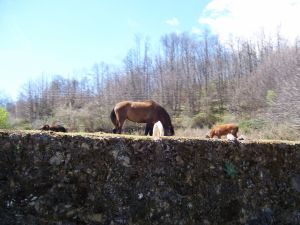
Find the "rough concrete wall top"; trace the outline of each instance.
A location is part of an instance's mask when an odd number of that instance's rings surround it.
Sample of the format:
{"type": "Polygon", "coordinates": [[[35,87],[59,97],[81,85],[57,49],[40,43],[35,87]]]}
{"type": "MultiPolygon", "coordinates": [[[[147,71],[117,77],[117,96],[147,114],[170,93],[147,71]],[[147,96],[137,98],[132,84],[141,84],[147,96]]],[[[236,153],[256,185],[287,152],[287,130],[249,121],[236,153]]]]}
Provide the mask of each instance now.
{"type": "Polygon", "coordinates": [[[93,135],[65,134],[30,132],[0,131],[0,224],[134,224],[279,224],[300,224],[300,142],[259,142],[235,143],[224,141],[191,139],[165,138],[158,140],[147,138],[97,134],[93,135]]]}

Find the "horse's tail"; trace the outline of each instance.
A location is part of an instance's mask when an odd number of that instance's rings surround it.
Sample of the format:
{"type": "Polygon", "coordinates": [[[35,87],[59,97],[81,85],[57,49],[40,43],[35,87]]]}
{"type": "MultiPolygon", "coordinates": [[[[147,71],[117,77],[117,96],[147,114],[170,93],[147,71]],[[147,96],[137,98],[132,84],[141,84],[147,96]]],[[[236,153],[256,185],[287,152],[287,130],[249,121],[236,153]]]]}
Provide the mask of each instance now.
{"type": "Polygon", "coordinates": [[[114,110],[114,108],[111,112],[110,116],[112,123],[116,126],[117,126],[116,117],[116,115],[114,110]]]}
{"type": "Polygon", "coordinates": [[[110,117],[112,122],[115,126],[114,130],[113,128],[113,133],[117,133],[117,126],[118,128],[117,124],[117,120],[115,111],[114,108],[111,112],[110,117]]]}

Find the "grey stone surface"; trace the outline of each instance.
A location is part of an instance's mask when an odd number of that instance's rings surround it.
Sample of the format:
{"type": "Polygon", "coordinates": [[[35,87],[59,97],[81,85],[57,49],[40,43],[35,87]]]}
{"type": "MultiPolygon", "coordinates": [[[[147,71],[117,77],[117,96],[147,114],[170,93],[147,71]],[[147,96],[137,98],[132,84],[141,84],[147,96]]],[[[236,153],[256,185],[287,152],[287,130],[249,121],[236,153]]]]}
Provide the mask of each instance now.
{"type": "Polygon", "coordinates": [[[57,134],[33,132],[0,131],[0,224],[45,224],[62,225],[85,224],[158,224],[212,224],[300,224],[300,142],[233,142],[214,140],[171,138],[163,138],[159,141],[145,138],[118,136],[66,134],[57,134]]]}

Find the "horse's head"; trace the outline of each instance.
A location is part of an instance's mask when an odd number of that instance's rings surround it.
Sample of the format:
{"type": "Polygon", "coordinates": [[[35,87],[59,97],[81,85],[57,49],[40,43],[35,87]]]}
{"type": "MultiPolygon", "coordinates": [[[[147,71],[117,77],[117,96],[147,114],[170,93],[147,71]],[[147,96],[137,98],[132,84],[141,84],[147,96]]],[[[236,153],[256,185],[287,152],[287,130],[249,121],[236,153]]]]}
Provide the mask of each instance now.
{"type": "Polygon", "coordinates": [[[175,134],[174,129],[172,125],[173,124],[168,124],[170,125],[166,125],[164,128],[164,136],[174,136],[175,134]]]}
{"type": "Polygon", "coordinates": [[[175,134],[173,126],[171,120],[171,118],[167,112],[164,108],[160,106],[160,107],[155,108],[158,110],[158,117],[161,122],[162,122],[164,129],[164,136],[174,136],[175,134]]]}

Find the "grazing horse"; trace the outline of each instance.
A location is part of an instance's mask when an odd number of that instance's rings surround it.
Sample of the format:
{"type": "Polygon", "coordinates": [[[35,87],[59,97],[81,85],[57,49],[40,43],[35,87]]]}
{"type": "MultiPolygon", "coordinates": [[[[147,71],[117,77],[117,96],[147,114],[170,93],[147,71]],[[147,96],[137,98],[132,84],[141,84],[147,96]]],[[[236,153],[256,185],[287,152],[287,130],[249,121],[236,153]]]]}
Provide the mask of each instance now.
{"type": "Polygon", "coordinates": [[[112,122],[115,126],[115,129],[113,129],[113,133],[121,133],[123,125],[126,119],[127,119],[133,122],[142,123],[146,123],[145,135],[152,135],[153,131],[153,126],[157,121],[161,121],[162,125],[163,125],[164,131],[165,136],[172,136],[175,134],[173,126],[171,122],[171,118],[165,109],[157,103],[152,100],[145,100],[147,101],[138,102],[128,101],[124,101],[117,103],[111,113],[110,117],[112,122]]]}
{"type": "Polygon", "coordinates": [[[67,129],[60,125],[50,126],[46,124],[46,125],[43,126],[40,130],[50,131],[61,132],[67,132],[67,129]]]}
{"type": "Polygon", "coordinates": [[[237,138],[238,126],[234,124],[224,124],[220,125],[217,125],[212,128],[209,134],[206,135],[207,138],[214,138],[212,137],[216,136],[220,139],[223,135],[231,134],[236,138],[237,138]]]}
{"type": "Polygon", "coordinates": [[[153,136],[156,137],[164,136],[164,131],[162,123],[159,121],[155,123],[153,127],[153,136]]]}

